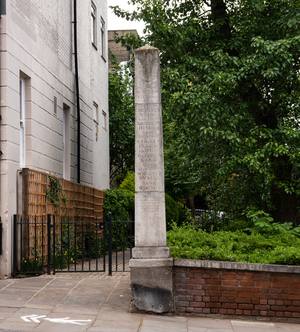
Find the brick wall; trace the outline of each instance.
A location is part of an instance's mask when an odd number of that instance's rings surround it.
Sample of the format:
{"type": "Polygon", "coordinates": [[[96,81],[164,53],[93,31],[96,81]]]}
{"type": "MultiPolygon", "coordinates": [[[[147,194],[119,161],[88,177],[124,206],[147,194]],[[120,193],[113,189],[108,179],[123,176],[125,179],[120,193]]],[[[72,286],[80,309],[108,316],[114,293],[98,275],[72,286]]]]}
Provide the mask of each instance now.
{"type": "MultiPolygon", "coordinates": [[[[300,322],[300,273],[286,273],[276,272],[222,269],[189,267],[181,267],[175,266],[173,271],[174,283],[174,300],[175,312],[189,314],[204,316],[216,315],[227,316],[242,316],[251,319],[256,319],[300,322]]],[[[252,264],[258,266],[261,264],[252,264]]]]}

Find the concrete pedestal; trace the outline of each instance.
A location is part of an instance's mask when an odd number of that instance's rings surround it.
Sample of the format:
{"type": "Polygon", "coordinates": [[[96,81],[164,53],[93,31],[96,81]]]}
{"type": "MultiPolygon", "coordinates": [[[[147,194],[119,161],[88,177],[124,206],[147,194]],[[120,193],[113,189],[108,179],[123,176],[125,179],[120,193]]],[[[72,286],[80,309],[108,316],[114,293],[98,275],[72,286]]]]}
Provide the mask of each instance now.
{"type": "Polygon", "coordinates": [[[160,259],[156,258],[154,259],[131,259],[129,263],[130,264],[131,284],[131,293],[132,297],[131,304],[131,311],[134,312],[145,311],[159,313],[167,313],[173,311],[173,281],[172,276],[173,258],[160,259]]]}

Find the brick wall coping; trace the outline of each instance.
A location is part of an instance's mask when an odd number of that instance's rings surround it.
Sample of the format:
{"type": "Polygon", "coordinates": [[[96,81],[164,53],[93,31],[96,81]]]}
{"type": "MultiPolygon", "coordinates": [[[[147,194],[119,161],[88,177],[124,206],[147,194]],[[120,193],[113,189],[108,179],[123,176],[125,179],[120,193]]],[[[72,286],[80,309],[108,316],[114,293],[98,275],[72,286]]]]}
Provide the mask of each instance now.
{"type": "Polygon", "coordinates": [[[192,259],[174,259],[174,266],[179,267],[205,268],[223,269],[238,270],[253,271],[262,272],[260,271],[266,272],[289,273],[300,273],[300,266],[281,265],[269,264],[245,263],[234,262],[220,261],[196,260],[192,259]]]}

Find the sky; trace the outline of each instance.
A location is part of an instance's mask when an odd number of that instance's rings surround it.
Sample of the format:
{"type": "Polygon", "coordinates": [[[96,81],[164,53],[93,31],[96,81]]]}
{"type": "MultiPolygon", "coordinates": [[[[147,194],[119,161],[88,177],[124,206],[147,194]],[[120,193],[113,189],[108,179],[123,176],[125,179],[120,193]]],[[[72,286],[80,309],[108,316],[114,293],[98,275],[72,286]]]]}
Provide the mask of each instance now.
{"type": "MultiPolygon", "coordinates": [[[[144,24],[143,22],[133,21],[126,21],[125,19],[119,18],[115,15],[113,14],[111,9],[109,7],[108,9],[108,30],[118,30],[131,29],[135,29],[137,30],[139,35],[142,35],[143,27],[144,29],[144,24]]],[[[127,4],[127,0],[108,0],[108,6],[114,6],[118,5],[123,9],[130,11],[134,10],[135,6],[127,4]]]]}

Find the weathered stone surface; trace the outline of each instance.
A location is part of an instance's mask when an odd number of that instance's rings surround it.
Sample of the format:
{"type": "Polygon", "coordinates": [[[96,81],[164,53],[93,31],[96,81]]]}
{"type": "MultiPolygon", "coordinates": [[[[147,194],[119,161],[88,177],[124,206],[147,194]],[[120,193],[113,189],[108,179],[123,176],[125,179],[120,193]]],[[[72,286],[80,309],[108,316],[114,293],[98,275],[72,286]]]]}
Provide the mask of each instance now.
{"type": "Polygon", "coordinates": [[[300,273],[300,267],[298,266],[281,265],[269,264],[245,263],[234,262],[218,261],[197,260],[189,259],[174,259],[174,266],[181,267],[209,268],[218,269],[224,269],[257,271],[271,272],[286,273],[300,273]]]}
{"type": "Polygon", "coordinates": [[[162,122],[161,96],[159,54],[158,49],[148,46],[136,50],[135,56],[135,99],[136,103],[135,110],[135,193],[135,247],[133,251],[133,257],[130,261],[132,298],[132,310],[150,311],[158,313],[169,312],[173,307],[173,289],[172,276],[173,258],[170,258],[170,250],[166,245],[166,226],[164,180],[164,170],[163,147],[162,122]]]}
{"type": "Polygon", "coordinates": [[[131,305],[132,311],[149,311],[158,313],[169,312],[173,310],[173,291],[172,270],[172,266],[164,266],[160,267],[145,267],[131,268],[131,286],[132,300],[131,305]]]}
{"type": "Polygon", "coordinates": [[[135,206],[136,220],[135,244],[137,247],[144,246],[157,246],[162,247],[166,246],[166,229],[165,206],[163,145],[160,77],[159,56],[158,49],[148,46],[136,50],[135,61],[136,80],[135,89],[136,113],[136,125],[135,132],[136,136],[135,149],[135,179],[136,187],[135,206]]]}
{"type": "Polygon", "coordinates": [[[161,258],[166,258],[170,257],[170,248],[168,247],[134,247],[132,251],[133,257],[137,259],[142,259],[161,258]]]}

